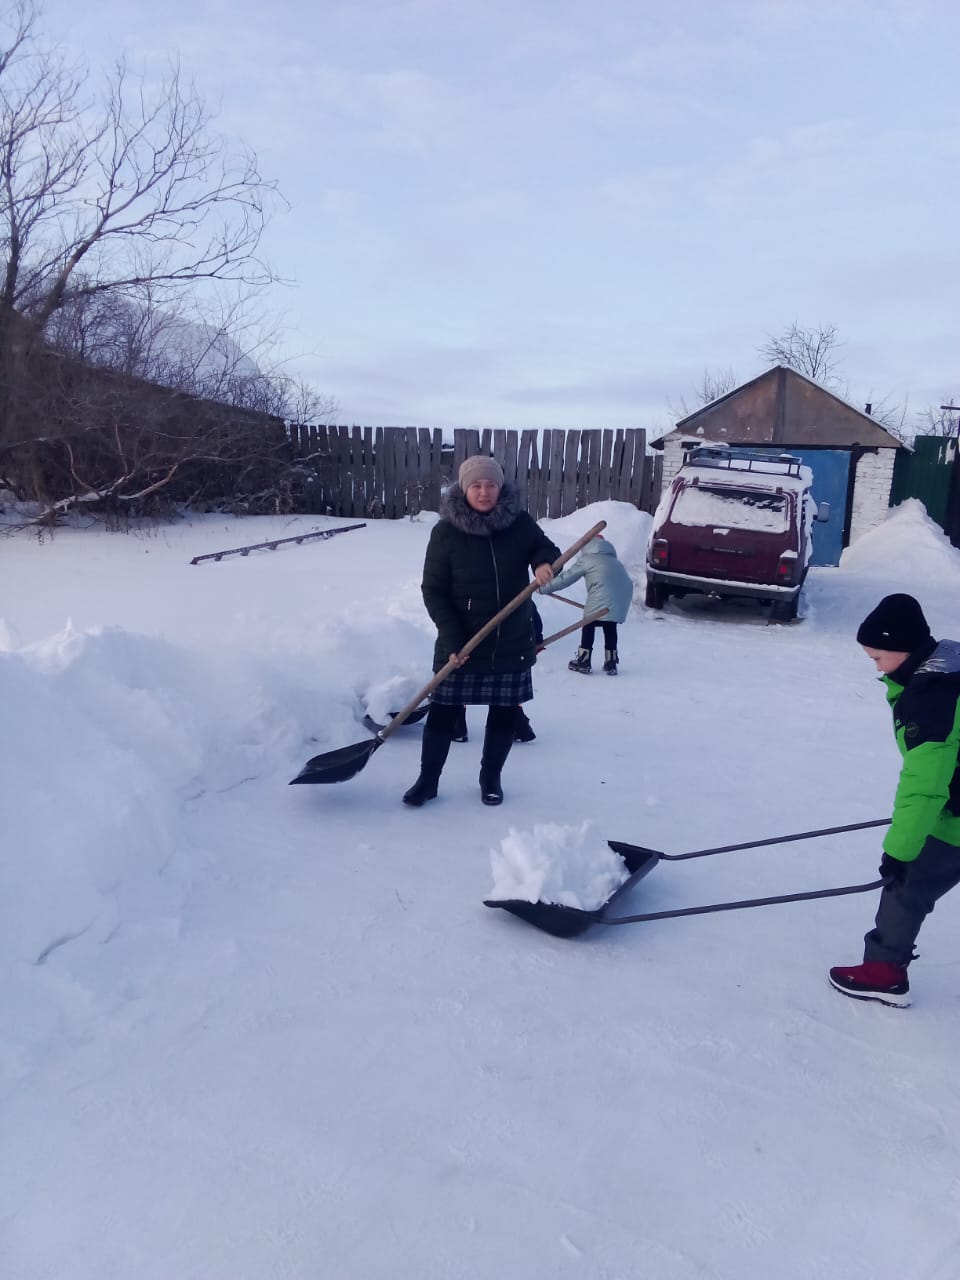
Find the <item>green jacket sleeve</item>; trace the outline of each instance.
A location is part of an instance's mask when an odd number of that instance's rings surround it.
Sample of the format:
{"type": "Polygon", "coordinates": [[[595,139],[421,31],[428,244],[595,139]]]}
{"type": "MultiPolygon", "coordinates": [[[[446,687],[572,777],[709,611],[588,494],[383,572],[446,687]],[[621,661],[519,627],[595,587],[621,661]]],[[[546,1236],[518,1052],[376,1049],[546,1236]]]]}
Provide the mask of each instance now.
{"type": "Polygon", "coordinates": [[[943,692],[934,686],[928,686],[922,690],[905,692],[897,705],[895,730],[903,761],[895,797],[892,823],[883,843],[884,851],[901,861],[910,862],[917,858],[927,838],[932,834],[949,800],[951,780],[957,768],[960,733],[960,702],[954,698],[944,698],[943,692]]]}

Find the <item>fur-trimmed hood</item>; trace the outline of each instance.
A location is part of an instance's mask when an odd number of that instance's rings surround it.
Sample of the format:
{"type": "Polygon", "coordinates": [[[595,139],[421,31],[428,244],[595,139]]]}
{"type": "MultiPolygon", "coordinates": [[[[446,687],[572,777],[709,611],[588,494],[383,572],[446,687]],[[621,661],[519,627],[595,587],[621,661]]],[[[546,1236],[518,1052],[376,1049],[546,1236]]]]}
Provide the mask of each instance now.
{"type": "MultiPolygon", "coordinates": [[[[560,559],[561,552],[520,504],[516,485],[504,483],[496,506],[485,516],[471,509],[459,485],[450,486],[440,502],[441,518],[433,525],[427,547],[422,583],[423,598],[438,633],[434,654],[434,671],[439,671],[456,652],[491,619],[530,587],[530,571],[560,559]]],[[[524,672],[535,663],[535,645],[531,603],[524,598],[470,654],[469,674],[493,675],[524,672]]]]}
{"type": "Polygon", "coordinates": [[[480,513],[470,506],[459,484],[454,483],[442,495],[439,510],[441,518],[447,520],[460,531],[469,534],[488,537],[510,527],[516,520],[521,510],[519,491],[513,483],[504,480],[496,506],[488,513],[480,513]]]}

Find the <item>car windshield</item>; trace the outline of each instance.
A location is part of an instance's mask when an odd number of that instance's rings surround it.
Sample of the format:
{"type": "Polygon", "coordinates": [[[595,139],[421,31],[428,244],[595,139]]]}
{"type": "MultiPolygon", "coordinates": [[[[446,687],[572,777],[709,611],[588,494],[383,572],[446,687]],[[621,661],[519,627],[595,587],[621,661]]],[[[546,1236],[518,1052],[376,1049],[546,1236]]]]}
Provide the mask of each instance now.
{"type": "Polygon", "coordinates": [[[673,523],[690,526],[723,526],[772,533],[785,533],[788,529],[788,503],[785,495],[755,488],[714,487],[698,485],[684,487],[677,496],[671,514],[673,523]]]}

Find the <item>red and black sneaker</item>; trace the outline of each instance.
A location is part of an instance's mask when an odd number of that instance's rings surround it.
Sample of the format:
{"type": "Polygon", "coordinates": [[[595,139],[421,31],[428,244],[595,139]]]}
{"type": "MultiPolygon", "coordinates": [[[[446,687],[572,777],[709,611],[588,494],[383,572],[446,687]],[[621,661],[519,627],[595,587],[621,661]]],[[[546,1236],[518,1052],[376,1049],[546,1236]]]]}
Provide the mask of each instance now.
{"type": "Polygon", "coordinates": [[[906,1007],[910,1004],[907,968],[889,963],[876,961],[848,967],[834,967],[829,972],[829,981],[839,991],[854,998],[866,1000],[875,1000],[893,1007],[906,1007]]]}

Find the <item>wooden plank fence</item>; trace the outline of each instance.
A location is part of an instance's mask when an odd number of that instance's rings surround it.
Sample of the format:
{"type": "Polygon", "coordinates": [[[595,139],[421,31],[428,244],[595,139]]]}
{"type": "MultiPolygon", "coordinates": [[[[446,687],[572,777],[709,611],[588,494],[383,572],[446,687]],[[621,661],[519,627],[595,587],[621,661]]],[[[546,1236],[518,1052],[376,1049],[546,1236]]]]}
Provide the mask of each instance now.
{"type": "Polygon", "coordinates": [[[441,430],[309,425],[289,428],[293,456],[315,473],[318,483],[312,486],[314,510],[345,517],[396,518],[438,508],[442,489],[455,479],[462,460],[475,453],[489,454],[501,463],[506,478],[516,484],[527,509],[535,518],[557,518],[604,499],[628,502],[653,513],[659,499],[663,456],[650,457],[646,449],[646,433],[641,429],[595,430],[552,430],[456,429],[452,448],[443,444],[441,430]]]}

